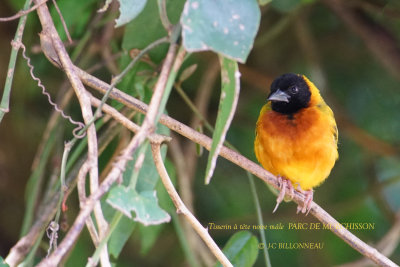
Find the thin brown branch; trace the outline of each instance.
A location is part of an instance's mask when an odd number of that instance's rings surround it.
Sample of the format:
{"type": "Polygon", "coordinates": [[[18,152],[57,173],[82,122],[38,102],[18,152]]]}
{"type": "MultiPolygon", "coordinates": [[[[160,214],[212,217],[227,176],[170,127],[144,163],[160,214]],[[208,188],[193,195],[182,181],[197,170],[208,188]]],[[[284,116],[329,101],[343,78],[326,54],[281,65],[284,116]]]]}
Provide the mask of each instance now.
{"type": "MultiPolygon", "coordinates": [[[[89,171],[90,167],[87,161],[82,165],[82,166],[79,171],[77,177],[77,186],[78,196],[81,209],[83,207],[85,202],[86,202],[86,178],[87,174],[89,171]]],[[[92,239],[94,245],[97,247],[99,243],[99,236],[96,229],[93,221],[91,217],[89,216],[86,221],[86,226],[92,239]]]]}
{"type": "MultiPolygon", "coordinates": [[[[100,199],[110,188],[123,172],[127,161],[131,159],[131,156],[137,148],[141,145],[148,135],[154,132],[154,126],[156,117],[158,113],[160,104],[172,65],[175,57],[177,45],[175,43],[171,44],[165,60],[158,80],[147,112],[142,125],[140,129],[130,142],[126,148],[122,153],[119,159],[115,164],[113,168],[101,184],[96,191],[92,192],[85,204],[81,209],[78,215],[70,229],[56,250],[47,258],[42,260],[37,266],[56,266],[73,246],[81,232],[87,219],[90,215],[91,212],[100,199]]],[[[75,71],[79,70],[75,67],[75,71]]]]}
{"type": "Polygon", "coordinates": [[[0,18],[0,22],[2,22],[11,21],[19,18],[35,10],[40,6],[47,2],[49,0],[41,0],[43,1],[39,2],[30,8],[26,10],[21,10],[14,15],[9,17],[4,18],[0,18]]]}
{"type": "MultiPolygon", "coordinates": [[[[96,191],[89,196],[81,210],[67,234],[59,245],[57,249],[47,258],[43,259],[37,266],[57,266],[62,259],[69,250],[74,244],[76,240],[83,228],[94,207],[101,197],[103,195],[108,191],[111,186],[118,178],[120,176],[123,169],[118,168],[114,168],[108,177],[102,182],[97,191],[96,191]]],[[[123,162],[119,162],[120,164],[125,163],[123,162]]]]}
{"type": "MultiPolygon", "coordinates": [[[[34,67],[31,63],[31,59],[26,55],[26,48],[24,44],[22,43],[18,43],[20,44],[15,44],[21,47],[22,51],[22,56],[26,61],[26,63],[29,69],[30,74],[33,80],[37,81],[37,86],[42,89],[42,94],[47,97],[47,99],[48,103],[52,106],[54,110],[58,112],[63,118],[67,120],[72,124],[76,125],[76,127],[73,131],[74,134],[78,131],[82,129],[84,126],[84,124],[80,122],[73,120],[71,116],[67,115],[63,110],[58,107],[57,103],[54,102],[50,94],[46,89],[42,82],[34,73],[34,67]]],[[[40,39],[43,40],[43,38],[40,39]]]]}
{"type": "Polygon", "coordinates": [[[162,182],[174,204],[177,210],[177,214],[183,214],[186,220],[190,223],[193,228],[203,240],[207,245],[215,256],[220,262],[224,266],[233,266],[223,253],[209,234],[206,228],[204,228],[196,218],[187,208],[179,196],[174,187],[165,168],[162,157],[160,148],[162,144],[158,143],[152,143],[151,145],[153,156],[154,161],[162,182]]]}
{"type": "MultiPolygon", "coordinates": [[[[195,211],[193,203],[193,183],[198,157],[197,149],[200,147],[192,142],[186,143],[175,135],[169,145],[169,151],[173,159],[177,173],[179,194],[189,210],[195,215],[195,211]]],[[[216,60],[210,60],[209,65],[199,83],[199,87],[197,91],[196,103],[192,102],[189,97],[182,88],[182,82],[196,69],[197,65],[193,65],[185,70],[180,76],[179,81],[175,82],[175,89],[193,113],[191,127],[196,129],[203,125],[212,132],[213,128],[208,122],[203,114],[207,114],[207,108],[212,89],[219,72],[220,66],[216,60]]],[[[198,235],[193,230],[190,224],[187,220],[181,219],[184,232],[191,250],[194,252],[194,257],[199,256],[205,266],[212,266],[214,263],[214,258],[210,251],[198,235]]]]}
{"type": "Polygon", "coordinates": [[[72,39],[68,30],[68,28],[64,19],[62,15],[61,11],[58,6],[55,0],[52,0],[52,1],[57,12],[59,16],[60,20],[62,24],[68,40],[71,45],[73,43],[72,39]]]}
{"type": "MultiPolygon", "coordinates": [[[[7,258],[7,263],[11,266],[16,266],[21,263],[32,249],[37,239],[42,237],[42,232],[53,218],[57,210],[57,206],[60,198],[59,193],[53,193],[46,196],[44,201],[40,205],[37,212],[38,215],[34,223],[27,234],[23,237],[11,248],[7,258]]],[[[116,126],[117,122],[110,124],[108,128],[102,134],[99,139],[99,153],[102,153],[110,142],[111,142],[119,132],[116,126]]],[[[68,189],[67,195],[74,189],[77,181],[76,179],[78,172],[85,160],[82,160],[86,157],[84,155],[71,171],[66,181],[68,189]]]]}
{"type": "MultiPolygon", "coordinates": [[[[186,157],[182,150],[182,145],[178,141],[177,135],[173,135],[173,137],[168,147],[168,151],[172,157],[173,162],[176,169],[179,193],[182,197],[182,201],[186,204],[187,208],[195,215],[194,210],[192,188],[193,184],[193,177],[190,176],[191,170],[188,165],[193,166],[195,163],[190,160],[195,161],[194,157],[196,157],[196,153],[197,152],[193,151],[194,155],[188,155],[190,158],[186,157]]],[[[194,253],[197,262],[198,260],[198,256],[200,256],[205,266],[214,266],[214,257],[210,254],[210,250],[206,247],[199,237],[193,230],[190,224],[187,220],[182,219],[182,223],[184,232],[188,242],[190,248],[194,253]]],[[[195,144],[192,143],[191,146],[195,144]]]]}
{"type": "MultiPolygon", "coordinates": [[[[129,119],[114,108],[106,104],[105,104],[101,106],[104,113],[109,115],[118,122],[126,128],[135,133],[139,132],[140,128],[141,127],[137,125],[129,119]]],[[[147,136],[147,137],[150,141],[151,142],[156,142],[162,138],[170,142],[170,138],[168,137],[153,133],[147,136]]],[[[91,95],[91,101],[93,106],[95,107],[99,107],[101,103],[101,101],[95,97],[91,95]]]]}
{"type": "MultiPolygon", "coordinates": [[[[356,250],[376,263],[383,266],[396,266],[392,261],[364,242],[343,227],[338,227],[341,225],[336,220],[318,205],[312,201],[310,213],[325,225],[331,226],[330,230],[356,250]]],[[[220,154],[223,157],[253,174],[265,182],[271,185],[279,190],[279,184],[277,178],[255,163],[251,161],[234,151],[225,147],[222,147],[220,154]]],[[[166,115],[161,115],[160,122],[169,128],[186,137],[192,141],[199,144],[209,150],[211,147],[212,140],[208,137],[166,115]]],[[[149,106],[117,89],[114,89],[110,97],[139,112],[146,114],[149,106]]],[[[103,93],[108,89],[109,85],[93,76],[76,67],[76,71],[85,84],[103,93]]],[[[298,204],[303,205],[306,196],[296,190],[293,200],[298,204]]]]}
{"type": "MultiPolygon", "coordinates": [[[[63,71],[65,72],[76,94],[80,104],[83,118],[86,124],[89,124],[93,118],[93,113],[91,107],[90,99],[81,81],[75,72],[74,66],[57,32],[53,21],[46,4],[38,7],[37,12],[43,29],[42,34],[48,35],[52,42],[53,47],[56,52],[62,66],[63,71]]],[[[98,161],[97,163],[98,156],[97,137],[95,125],[92,124],[87,127],[88,149],[88,163],[90,167],[90,188],[91,192],[96,192],[99,186],[98,173],[98,161]]],[[[94,213],[99,230],[100,238],[102,238],[106,235],[108,228],[108,224],[103,215],[100,202],[97,202],[95,206],[94,213]]],[[[105,246],[102,255],[102,266],[111,266],[108,257],[107,246],[105,246]]],[[[36,4],[40,2],[38,0],[34,0],[36,4]]]]}
{"type": "Polygon", "coordinates": [[[160,19],[164,28],[166,29],[169,34],[172,30],[173,26],[170,22],[168,18],[166,4],[166,0],[158,0],[158,4],[159,10],[160,19]]]}

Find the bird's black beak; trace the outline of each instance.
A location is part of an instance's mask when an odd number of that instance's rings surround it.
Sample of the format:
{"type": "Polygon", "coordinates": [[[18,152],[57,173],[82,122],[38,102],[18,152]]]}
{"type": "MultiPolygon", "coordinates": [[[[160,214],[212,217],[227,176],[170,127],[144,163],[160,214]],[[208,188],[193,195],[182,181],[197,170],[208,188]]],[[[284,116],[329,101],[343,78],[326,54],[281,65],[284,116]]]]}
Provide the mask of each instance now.
{"type": "Polygon", "coordinates": [[[273,93],[269,96],[267,100],[269,101],[273,101],[284,102],[288,103],[291,96],[284,92],[279,89],[273,93]]]}

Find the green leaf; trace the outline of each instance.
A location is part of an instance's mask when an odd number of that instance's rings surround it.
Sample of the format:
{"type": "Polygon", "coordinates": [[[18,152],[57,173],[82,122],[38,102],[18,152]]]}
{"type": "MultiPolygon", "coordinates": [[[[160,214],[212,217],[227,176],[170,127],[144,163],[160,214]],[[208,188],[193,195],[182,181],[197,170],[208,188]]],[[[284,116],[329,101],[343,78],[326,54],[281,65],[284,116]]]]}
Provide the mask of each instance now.
{"type": "MultiPolygon", "coordinates": [[[[248,267],[253,266],[257,258],[258,254],[258,239],[248,231],[241,231],[234,234],[229,240],[225,246],[223,250],[224,253],[230,261],[235,267],[248,267]]],[[[216,264],[217,267],[222,266],[220,263],[216,264]]]]}
{"type": "Polygon", "coordinates": [[[110,192],[107,199],[107,203],[116,209],[120,211],[125,215],[130,218],[145,225],[154,225],[164,223],[170,221],[170,215],[158,206],[158,201],[156,195],[156,191],[143,191],[139,193],[133,189],[125,187],[121,185],[113,188],[110,192]],[[137,217],[132,218],[131,212],[134,211],[137,217]]]}
{"type": "Polygon", "coordinates": [[[130,219],[125,216],[122,216],[111,236],[108,243],[108,247],[110,255],[111,255],[116,259],[118,258],[124,246],[128,240],[132,233],[135,227],[136,223],[130,219]]]}
{"type": "Polygon", "coordinates": [[[9,267],[9,266],[0,255],[0,267],[9,267]]]}
{"type": "Polygon", "coordinates": [[[240,90],[240,75],[237,62],[220,56],[221,68],[221,78],[222,86],[219,107],[215,128],[212,139],[213,139],[211,148],[208,159],[205,182],[207,184],[209,183],[213,174],[216,165],[216,161],[221,148],[225,139],[225,137],[235,112],[240,90]]]}
{"type": "Polygon", "coordinates": [[[255,37],[259,27],[260,19],[260,11],[256,0],[227,0],[223,1],[207,0],[188,0],[185,5],[181,20],[182,28],[183,44],[186,49],[191,52],[209,50],[219,53],[227,57],[243,63],[245,62],[252,48],[255,37]]]}
{"type": "Polygon", "coordinates": [[[139,14],[144,8],[147,2],[147,0],[119,0],[120,5],[119,9],[120,11],[120,15],[118,19],[116,19],[116,27],[119,27],[129,22],[139,15],[139,14]]]}

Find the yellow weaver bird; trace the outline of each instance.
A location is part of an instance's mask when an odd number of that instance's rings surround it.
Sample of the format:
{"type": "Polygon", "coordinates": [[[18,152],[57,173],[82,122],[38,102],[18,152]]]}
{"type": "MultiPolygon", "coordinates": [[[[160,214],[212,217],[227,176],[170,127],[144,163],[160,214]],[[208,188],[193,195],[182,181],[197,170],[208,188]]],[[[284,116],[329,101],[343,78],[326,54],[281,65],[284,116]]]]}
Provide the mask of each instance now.
{"type": "Polygon", "coordinates": [[[303,207],[298,207],[297,212],[302,211],[302,213],[309,212],[313,198],[313,188],[321,184],[329,175],[338,157],[337,145],[338,139],[338,132],[332,110],[324,101],[315,85],[303,75],[288,73],[276,78],[271,85],[271,91],[267,99],[267,103],[262,107],[256,126],[255,153],[258,160],[265,169],[278,177],[280,186],[280,192],[277,198],[277,202],[274,213],[285,196],[287,188],[290,192],[290,196],[293,197],[294,188],[306,194],[306,200],[303,207]]]}

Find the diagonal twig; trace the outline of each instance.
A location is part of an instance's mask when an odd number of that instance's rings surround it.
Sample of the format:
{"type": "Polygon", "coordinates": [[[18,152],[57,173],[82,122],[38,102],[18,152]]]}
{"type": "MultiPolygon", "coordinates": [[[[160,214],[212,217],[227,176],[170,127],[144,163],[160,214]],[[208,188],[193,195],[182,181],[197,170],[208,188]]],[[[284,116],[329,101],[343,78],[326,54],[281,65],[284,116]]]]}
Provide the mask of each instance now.
{"type": "Polygon", "coordinates": [[[224,266],[233,266],[223,253],[209,234],[206,228],[204,228],[196,218],[187,208],[179,196],[174,187],[165,168],[162,158],[160,148],[162,143],[152,143],[151,145],[153,156],[154,161],[162,182],[174,204],[177,209],[177,213],[183,215],[193,228],[203,240],[207,245],[215,256],[220,262],[224,266]]]}
{"type": "Polygon", "coordinates": [[[49,0],[42,0],[30,8],[29,9],[21,10],[14,15],[9,17],[1,18],[0,17],[0,22],[2,22],[11,21],[19,18],[30,13],[31,12],[35,10],[40,6],[48,1],[49,0]]]}

